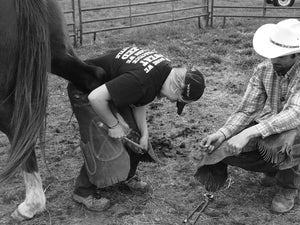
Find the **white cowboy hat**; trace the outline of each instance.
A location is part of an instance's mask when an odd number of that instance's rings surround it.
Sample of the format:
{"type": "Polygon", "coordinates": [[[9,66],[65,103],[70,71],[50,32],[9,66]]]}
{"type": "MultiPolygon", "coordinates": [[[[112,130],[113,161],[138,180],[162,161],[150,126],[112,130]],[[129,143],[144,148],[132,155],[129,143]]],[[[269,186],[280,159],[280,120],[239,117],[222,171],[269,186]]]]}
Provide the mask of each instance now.
{"type": "Polygon", "coordinates": [[[255,51],[262,56],[268,58],[275,58],[300,52],[300,22],[296,19],[287,19],[275,24],[266,24],[257,29],[254,35],[253,40],[253,46],[255,51]]]}

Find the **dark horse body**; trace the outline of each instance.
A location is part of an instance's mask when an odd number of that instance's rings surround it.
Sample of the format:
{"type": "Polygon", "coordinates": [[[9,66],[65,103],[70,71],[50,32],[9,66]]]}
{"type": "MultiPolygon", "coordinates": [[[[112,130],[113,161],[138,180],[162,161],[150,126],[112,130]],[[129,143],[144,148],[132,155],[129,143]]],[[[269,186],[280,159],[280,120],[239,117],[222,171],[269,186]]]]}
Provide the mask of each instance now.
{"type": "Polygon", "coordinates": [[[45,196],[42,187],[41,179],[38,170],[34,149],[38,137],[42,137],[44,131],[47,100],[47,72],[51,72],[72,82],[79,88],[87,92],[98,86],[97,79],[104,71],[100,68],[89,66],[82,62],[75,54],[69,40],[63,15],[55,0],[0,0],[0,122],[0,130],[6,134],[11,144],[11,148],[9,152],[7,166],[0,175],[0,182],[4,181],[10,177],[20,168],[23,172],[26,189],[26,198],[11,215],[17,219],[31,218],[36,214],[44,210],[45,206],[45,196]]]}

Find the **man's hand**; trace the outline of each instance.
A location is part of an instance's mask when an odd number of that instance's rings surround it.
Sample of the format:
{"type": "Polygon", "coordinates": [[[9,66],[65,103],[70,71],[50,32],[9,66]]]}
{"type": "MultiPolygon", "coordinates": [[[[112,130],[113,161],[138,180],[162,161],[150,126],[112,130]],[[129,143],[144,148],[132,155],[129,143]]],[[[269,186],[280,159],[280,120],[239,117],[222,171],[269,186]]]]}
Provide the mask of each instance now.
{"type": "Polygon", "coordinates": [[[116,113],[116,116],[120,124],[124,129],[125,133],[128,133],[130,129],[129,125],[128,125],[122,116],[118,113],[116,113]]]}
{"type": "Polygon", "coordinates": [[[242,150],[246,145],[249,142],[250,138],[246,131],[245,133],[244,131],[232,137],[228,140],[226,144],[226,148],[225,148],[227,152],[231,153],[232,155],[236,155],[240,154],[242,150]]]}
{"type": "Polygon", "coordinates": [[[256,129],[255,125],[244,130],[238,134],[234,136],[227,141],[226,147],[226,151],[227,151],[234,155],[237,155],[241,153],[243,148],[247,145],[251,138],[257,137],[261,135],[257,128],[256,129]]]}
{"type": "Polygon", "coordinates": [[[144,135],[142,136],[141,137],[139,143],[144,150],[147,150],[148,148],[148,135],[144,135]]]}
{"type": "Polygon", "coordinates": [[[208,153],[211,153],[221,145],[225,140],[226,139],[224,134],[222,132],[218,131],[210,135],[205,138],[200,142],[200,146],[204,148],[208,153]]]}
{"type": "Polygon", "coordinates": [[[126,136],[127,135],[125,130],[124,127],[119,124],[113,128],[109,128],[108,131],[108,135],[113,138],[121,138],[126,136]]]}

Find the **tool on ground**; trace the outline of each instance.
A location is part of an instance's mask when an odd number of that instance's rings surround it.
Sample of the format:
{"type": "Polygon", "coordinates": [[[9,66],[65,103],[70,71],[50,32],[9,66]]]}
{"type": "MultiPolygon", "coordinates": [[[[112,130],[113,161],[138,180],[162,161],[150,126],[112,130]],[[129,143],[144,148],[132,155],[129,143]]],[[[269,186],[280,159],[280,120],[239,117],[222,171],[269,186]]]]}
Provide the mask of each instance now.
{"type": "Polygon", "coordinates": [[[187,218],[183,220],[182,224],[188,225],[191,224],[193,225],[196,224],[196,223],[202,214],[202,213],[206,208],[208,206],[209,202],[213,201],[214,197],[212,194],[206,193],[204,195],[205,199],[193,210],[187,218]],[[197,211],[198,213],[194,221],[193,222],[189,222],[197,211]]]}

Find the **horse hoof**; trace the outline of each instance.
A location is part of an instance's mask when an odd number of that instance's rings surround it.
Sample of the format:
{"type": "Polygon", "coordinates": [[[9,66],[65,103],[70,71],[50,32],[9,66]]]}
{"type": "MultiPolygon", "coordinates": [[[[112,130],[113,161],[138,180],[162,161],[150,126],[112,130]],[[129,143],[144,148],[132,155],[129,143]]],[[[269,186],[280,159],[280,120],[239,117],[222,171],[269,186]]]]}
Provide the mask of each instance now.
{"type": "Polygon", "coordinates": [[[18,209],[16,209],[11,215],[12,218],[17,221],[22,221],[31,219],[31,218],[24,215],[20,213],[18,209]]]}

